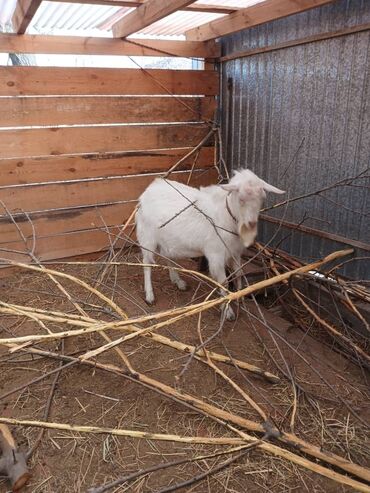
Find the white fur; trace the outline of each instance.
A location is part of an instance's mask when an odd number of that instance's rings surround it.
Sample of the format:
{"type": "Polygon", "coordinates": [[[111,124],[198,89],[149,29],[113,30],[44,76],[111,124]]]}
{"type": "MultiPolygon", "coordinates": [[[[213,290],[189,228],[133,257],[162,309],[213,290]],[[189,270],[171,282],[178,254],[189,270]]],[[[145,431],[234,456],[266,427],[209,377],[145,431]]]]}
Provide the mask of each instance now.
{"type": "MultiPolygon", "coordinates": [[[[143,262],[147,264],[154,263],[154,253],[158,252],[169,259],[191,258],[205,256],[209,264],[210,275],[222,285],[226,279],[225,267],[229,266],[233,272],[240,268],[242,250],[253,243],[257,232],[257,225],[258,216],[265,194],[264,190],[280,193],[285,193],[266,183],[249,170],[243,170],[235,173],[228,185],[214,185],[198,189],[173,181],[158,178],[151,183],[139,198],[140,206],[136,216],[137,235],[143,254],[143,262]],[[231,215],[227,210],[226,201],[227,199],[231,215]]],[[[154,302],[154,294],[151,281],[151,267],[144,267],[144,274],[146,301],[150,304],[154,302]]],[[[177,272],[170,268],[170,279],[181,290],[186,289],[186,285],[177,272]]],[[[235,318],[232,308],[228,305],[226,315],[230,320],[235,318]]],[[[242,288],[240,275],[238,281],[238,289],[242,288]]]]}

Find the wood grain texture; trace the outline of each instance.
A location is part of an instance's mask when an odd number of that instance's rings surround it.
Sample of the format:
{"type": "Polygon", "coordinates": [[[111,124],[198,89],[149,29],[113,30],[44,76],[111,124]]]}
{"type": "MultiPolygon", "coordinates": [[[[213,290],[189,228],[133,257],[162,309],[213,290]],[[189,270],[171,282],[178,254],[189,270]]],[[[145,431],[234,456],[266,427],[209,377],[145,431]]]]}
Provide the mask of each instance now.
{"type": "MultiPolygon", "coordinates": [[[[79,208],[72,210],[54,211],[31,214],[34,230],[36,234],[36,245],[35,254],[42,260],[48,260],[94,252],[107,249],[110,244],[109,235],[105,227],[111,228],[112,240],[118,232],[118,227],[126,222],[136,203],[132,202],[127,204],[95,205],[89,208],[79,208]]],[[[26,253],[28,248],[33,246],[33,235],[31,226],[24,215],[15,216],[18,225],[27,239],[27,248],[20,239],[18,232],[10,220],[4,216],[0,218],[0,258],[8,258],[26,261],[27,256],[4,252],[4,249],[18,250],[26,253]]],[[[212,170],[205,173],[195,173],[190,183],[195,186],[213,184],[217,178],[216,171],[212,170]]],[[[122,190],[135,188],[136,200],[140,192],[153,180],[153,176],[148,180],[143,181],[140,176],[141,185],[137,182],[133,188],[128,182],[119,184],[122,190]]],[[[179,181],[187,181],[189,173],[183,174],[174,174],[173,178],[179,181]]],[[[48,185],[48,192],[52,191],[48,185]]],[[[59,191],[63,193],[62,186],[59,191]]]]}
{"type": "Polygon", "coordinates": [[[180,124],[178,125],[139,125],[105,126],[62,127],[7,130],[0,131],[0,154],[3,158],[24,157],[84,153],[103,153],[117,151],[140,150],[196,146],[209,131],[207,125],[197,124],[180,124]]]}
{"type": "Polygon", "coordinates": [[[115,23],[112,28],[113,34],[116,38],[120,37],[122,38],[139,31],[184,7],[194,2],[191,0],[147,0],[145,3],[137,7],[115,23]]]}
{"type": "MultiPolygon", "coordinates": [[[[136,175],[124,177],[103,179],[87,181],[66,182],[40,185],[0,188],[0,199],[12,213],[23,212],[40,212],[52,209],[66,209],[74,207],[102,205],[122,201],[136,200],[143,191],[158,175],[136,175]]],[[[203,172],[199,170],[193,173],[193,184],[216,182],[215,169],[209,169],[203,172]]],[[[188,179],[188,172],[172,173],[171,179],[183,182],[188,179]]]]}
{"type": "Polygon", "coordinates": [[[175,99],[170,97],[127,97],[123,96],[93,97],[63,97],[20,97],[16,98],[12,97],[1,99],[0,127],[37,126],[53,126],[79,124],[139,123],[184,122],[194,122],[213,119],[215,111],[215,99],[211,97],[192,97],[175,99]]]}
{"type": "Polygon", "coordinates": [[[40,35],[20,35],[9,33],[0,33],[0,52],[8,53],[10,52],[32,54],[77,54],[100,55],[135,56],[166,56],[166,54],[183,57],[217,58],[220,54],[220,45],[213,41],[204,42],[140,39],[132,38],[126,40],[107,38],[72,36],[40,35]]]}
{"type": "MultiPolygon", "coordinates": [[[[90,178],[129,175],[165,171],[170,168],[190,151],[190,148],[180,148],[178,149],[169,149],[100,154],[92,154],[69,156],[51,156],[39,158],[5,159],[0,161],[0,186],[7,186],[55,181],[74,180],[90,178]]],[[[215,147],[203,147],[195,163],[195,169],[212,167],[214,159],[215,147]]],[[[190,169],[194,162],[195,156],[190,156],[177,170],[190,169]]]]}
{"type": "Polygon", "coordinates": [[[166,95],[170,94],[183,95],[205,95],[212,96],[218,94],[219,90],[218,83],[218,73],[200,70],[178,70],[154,69],[142,70],[134,69],[94,68],[22,67],[0,67],[0,96],[41,95],[130,95],[166,95]]]}
{"type": "Polygon", "coordinates": [[[263,2],[243,9],[226,16],[189,30],[185,33],[187,40],[202,41],[213,39],[264,23],[294,14],[332,2],[334,0],[267,0],[263,2]]]}
{"type": "MultiPolygon", "coordinates": [[[[107,226],[116,226],[124,223],[136,205],[135,201],[128,203],[119,203],[107,206],[102,205],[93,207],[59,211],[37,213],[31,215],[32,222],[37,240],[38,241],[42,238],[55,236],[71,232],[95,229],[103,229],[107,226]]],[[[13,223],[8,218],[0,217],[0,229],[1,233],[0,246],[5,243],[14,243],[20,241],[20,237],[18,232],[13,223]]],[[[18,226],[21,230],[27,240],[29,249],[32,247],[33,230],[30,223],[25,215],[14,216],[18,226]]]]}
{"type": "Polygon", "coordinates": [[[26,30],[33,18],[36,12],[42,1],[43,0],[17,0],[16,7],[12,19],[12,26],[14,31],[19,34],[23,34],[26,30]]]}
{"type": "MultiPolygon", "coordinates": [[[[35,254],[39,260],[43,261],[50,260],[56,260],[62,258],[100,251],[104,251],[108,249],[110,245],[109,235],[105,232],[101,230],[90,230],[86,231],[80,231],[68,233],[61,235],[48,238],[42,238],[37,241],[37,246],[35,250],[35,254]]],[[[0,259],[9,259],[22,262],[29,262],[30,260],[23,242],[19,241],[11,244],[0,244],[0,259]],[[20,254],[3,251],[7,249],[17,250],[25,254],[20,254]]],[[[110,228],[111,238],[114,239],[114,235],[118,233],[119,228],[110,228]]],[[[123,242],[121,241],[117,243],[117,248],[121,247],[123,242]]]]}

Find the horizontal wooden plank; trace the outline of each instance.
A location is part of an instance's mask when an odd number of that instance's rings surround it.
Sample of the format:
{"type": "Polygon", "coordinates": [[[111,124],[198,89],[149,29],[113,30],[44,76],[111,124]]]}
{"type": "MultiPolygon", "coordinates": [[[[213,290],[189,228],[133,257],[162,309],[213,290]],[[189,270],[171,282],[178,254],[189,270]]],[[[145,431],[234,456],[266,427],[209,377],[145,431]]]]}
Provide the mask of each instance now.
{"type": "MultiPolygon", "coordinates": [[[[91,205],[106,204],[114,202],[136,200],[145,188],[152,182],[156,175],[138,175],[121,178],[103,179],[84,181],[17,187],[12,187],[0,189],[0,198],[12,213],[43,211],[50,209],[64,209],[91,205]]],[[[204,171],[194,171],[193,183],[211,183],[216,181],[214,169],[204,171]]],[[[170,175],[178,181],[186,181],[189,173],[183,172],[170,175]]]]}
{"type": "Polygon", "coordinates": [[[215,95],[219,93],[218,82],[218,76],[216,72],[197,70],[137,69],[91,68],[31,67],[7,67],[0,67],[0,96],[39,95],[161,95],[165,94],[192,95],[215,95]]]}
{"type": "Polygon", "coordinates": [[[4,158],[85,153],[101,153],[130,150],[140,150],[184,147],[197,145],[209,131],[208,126],[200,124],[180,124],[178,125],[142,125],[106,126],[61,127],[6,130],[0,131],[0,155],[4,158]]]}
{"type": "Polygon", "coordinates": [[[119,40],[110,38],[69,36],[41,35],[19,35],[7,33],[0,33],[0,52],[10,53],[8,52],[32,54],[75,54],[98,55],[137,56],[169,56],[184,57],[217,58],[220,54],[220,45],[213,41],[209,42],[203,42],[142,39],[131,38],[128,40],[119,40]]]}
{"type": "MultiPolygon", "coordinates": [[[[33,235],[33,227],[37,241],[42,238],[64,234],[70,232],[101,228],[103,229],[107,226],[116,226],[125,222],[136,205],[136,202],[120,203],[109,205],[58,211],[35,213],[31,215],[32,227],[26,215],[23,214],[13,217],[28,242],[29,249],[32,245],[33,235]]],[[[19,233],[12,220],[7,217],[0,217],[0,231],[1,233],[0,244],[19,242],[21,239],[19,233]]]]}
{"type": "MultiPolygon", "coordinates": [[[[70,156],[51,156],[39,158],[11,159],[0,160],[0,186],[6,186],[54,181],[75,180],[79,179],[159,172],[169,169],[189,152],[191,148],[183,148],[179,149],[170,149],[102,154],[93,154],[70,156]]],[[[201,149],[195,164],[195,169],[213,166],[215,147],[205,147],[201,149]]],[[[192,154],[177,170],[183,170],[189,168],[193,165],[195,158],[192,154]]]]}
{"type": "Polygon", "coordinates": [[[263,214],[260,215],[261,219],[268,222],[279,225],[279,227],[291,229],[291,230],[305,233],[311,236],[315,236],[331,240],[335,242],[354,247],[365,251],[370,252],[370,243],[345,237],[328,231],[321,230],[314,228],[303,225],[305,224],[294,223],[287,221],[283,219],[277,218],[263,214]]]}
{"type": "Polygon", "coordinates": [[[115,96],[63,97],[10,97],[1,99],[0,127],[39,126],[53,126],[77,124],[141,123],[182,122],[194,122],[213,119],[215,110],[215,99],[211,97],[193,97],[183,98],[161,97],[135,97],[115,96]]]}
{"type": "MultiPolygon", "coordinates": [[[[110,245],[109,235],[105,232],[101,230],[90,230],[86,231],[74,232],[48,238],[43,238],[39,239],[34,253],[40,261],[55,260],[62,258],[94,252],[107,250],[110,245]]],[[[23,262],[31,261],[22,242],[7,244],[0,244],[0,264],[2,259],[8,259],[23,262]],[[20,254],[3,251],[7,249],[16,250],[26,253],[20,254]]],[[[111,237],[114,241],[114,235],[118,233],[119,228],[110,228],[111,237]]],[[[117,242],[117,249],[122,245],[123,241],[117,242]]]]}
{"type": "Polygon", "coordinates": [[[214,20],[191,29],[185,32],[186,38],[189,40],[203,41],[217,38],[268,22],[302,12],[306,10],[324,5],[334,0],[265,0],[265,1],[254,4],[223,17],[214,20]]]}
{"type": "MultiPolygon", "coordinates": [[[[119,230],[116,226],[123,225],[136,204],[116,204],[108,206],[86,209],[81,209],[35,214],[31,215],[36,237],[35,255],[42,260],[53,260],[61,258],[104,250],[110,246],[110,240],[106,228],[108,226],[112,240],[119,230]]],[[[29,260],[26,256],[3,252],[7,250],[17,250],[21,252],[26,252],[33,246],[31,226],[24,216],[16,216],[17,223],[28,241],[27,246],[19,239],[19,235],[13,223],[8,219],[1,218],[0,223],[0,258],[17,259],[23,261],[29,260]]],[[[194,174],[190,183],[195,186],[204,185],[214,183],[217,177],[215,171],[194,174]]],[[[177,175],[173,178],[183,181],[188,179],[188,174],[177,175]]]]}

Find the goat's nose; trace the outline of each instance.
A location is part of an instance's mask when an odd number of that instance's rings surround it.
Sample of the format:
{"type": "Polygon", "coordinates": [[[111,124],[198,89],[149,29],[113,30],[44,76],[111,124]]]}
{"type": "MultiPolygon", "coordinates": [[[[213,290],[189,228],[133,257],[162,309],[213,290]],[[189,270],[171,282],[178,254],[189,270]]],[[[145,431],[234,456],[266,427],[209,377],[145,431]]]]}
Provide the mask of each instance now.
{"type": "Polygon", "coordinates": [[[254,229],[256,227],[257,223],[256,221],[251,221],[248,223],[249,229],[254,229]]]}

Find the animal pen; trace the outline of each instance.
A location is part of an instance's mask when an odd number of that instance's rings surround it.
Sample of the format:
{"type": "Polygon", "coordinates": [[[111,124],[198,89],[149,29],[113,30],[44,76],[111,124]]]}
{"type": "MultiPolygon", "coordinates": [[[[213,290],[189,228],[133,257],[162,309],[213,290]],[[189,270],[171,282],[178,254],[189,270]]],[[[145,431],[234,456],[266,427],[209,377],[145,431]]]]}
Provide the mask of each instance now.
{"type": "MultiPolygon", "coordinates": [[[[370,3],[366,0],[77,0],[11,0],[0,3],[0,53],[6,54],[0,73],[0,492],[157,492],[370,492],[369,439],[369,226],[369,47],[370,3]],[[159,257],[152,274],[157,303],[149,307],[144,301],[142,257],[134,228],[139,196],[156,177],[197,187],[227,183],[235,170],[246,167],[287,193],[281,198],[268,198],[260,213],[257,240],[243,251],[242,269],[229,273],[223,289],[195,259],[170,260],[159,257]],[[170,270],[180,272],[188,284],[188,291],[175,290],[167,276],[170,270]],[[225,320],[225,302],[236,310],[236,321],[225,320]]],[[[174,222],[183,211],[167,211],[174,222]]],[[[185,209],[198,207],[191,200],[185,209]]]]}

